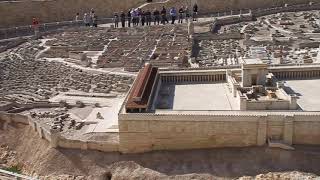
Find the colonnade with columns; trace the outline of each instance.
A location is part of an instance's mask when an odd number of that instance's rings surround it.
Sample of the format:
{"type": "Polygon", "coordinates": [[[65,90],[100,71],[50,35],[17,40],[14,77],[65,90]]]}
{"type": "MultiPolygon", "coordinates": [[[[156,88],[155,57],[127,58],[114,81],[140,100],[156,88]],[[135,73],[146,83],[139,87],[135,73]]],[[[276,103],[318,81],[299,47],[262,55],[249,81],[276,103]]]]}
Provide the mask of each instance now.
{"type": "Polygon", "coordinates": [[[320,70],[311,70],[309,71],[288,71],[276,72],[272,72],[276,78],[277,77],[279,79],[304,79],[311,78],[320,77],[320,70]]]}
{"type": "Polygon", "coordinates": [[[198,75],[194,75],[190,74],[190,75],[168,74],[164,74],[162,75],[161,76],[161,81],[164,83],[175,83],[194,82],[219,82],[226,81],[226,74],[210,74],[198,75]]]}

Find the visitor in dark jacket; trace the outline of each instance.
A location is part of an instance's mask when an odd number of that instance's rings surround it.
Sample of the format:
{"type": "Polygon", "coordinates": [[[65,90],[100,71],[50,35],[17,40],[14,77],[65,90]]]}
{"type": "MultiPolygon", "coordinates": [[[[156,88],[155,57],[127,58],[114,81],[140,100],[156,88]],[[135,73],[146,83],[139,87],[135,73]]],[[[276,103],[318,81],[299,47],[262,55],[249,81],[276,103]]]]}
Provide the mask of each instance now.
{"type": "Polygon", "coordinates": [[[169,23],[168,19],[167,18],[167,14],[166,9],[163,5],[163,7],[161,11],[161,15],[162,19],[161,20],[162,24],[165,24],[166,22],[169,23]]]}
{"type": "Polygon", "coordinates": [[[131,10],[129,10],[127,14],[128,23],[128,27],[131,27],[131,17],[132,19],[131,14],[131,10]]]}
{"type": "Polygon", "coordinates": [[[148,9],[145,13],[146,19],[146,25],[149,26],[151,25],[152,17],[151,18],[152,15],[150,11],[148,9]]]}
{"type": "Polygon", "coordinates": [[[183,23],[184,14],[184,10],[183,5],[179,10],[179,23],[183,23]]]}
{"type": "Polygon", "coordinates": [[[126,16],[124,12],[122,10],[120,17],[122,28],[126,27],[125,26],[126,16]]]}
{"type": "Polygon", "coordinates": [[[160,22],[160,13],[156,8],[153,13],[154,19],[154,24],[155,26],[157,22],[158,26],[160,22]]]}

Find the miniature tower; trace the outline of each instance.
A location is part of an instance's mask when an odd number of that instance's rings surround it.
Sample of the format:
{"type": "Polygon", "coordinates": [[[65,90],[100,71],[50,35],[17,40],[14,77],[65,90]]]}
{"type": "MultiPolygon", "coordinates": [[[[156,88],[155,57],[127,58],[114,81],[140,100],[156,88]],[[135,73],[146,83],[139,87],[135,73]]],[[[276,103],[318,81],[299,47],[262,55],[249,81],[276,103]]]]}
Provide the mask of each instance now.
{"type": "Polygon", "coordinates": [[[249,87],[257,85],[265,85],[266,80],[266,76],[268,73],[267,66],[268,68],[267,64],[262,63],[262,61],[257,59],[246,59],[243,61],[245,61],[242,65],[242,86],[245,87],[249,87]]]}

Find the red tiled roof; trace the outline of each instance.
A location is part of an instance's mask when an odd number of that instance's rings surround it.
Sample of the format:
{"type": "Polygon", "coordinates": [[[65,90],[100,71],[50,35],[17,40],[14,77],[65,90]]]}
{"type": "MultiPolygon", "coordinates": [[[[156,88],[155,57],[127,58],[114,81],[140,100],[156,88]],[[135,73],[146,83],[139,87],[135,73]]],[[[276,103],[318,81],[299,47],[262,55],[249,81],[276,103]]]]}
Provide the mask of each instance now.
{"type": "Polygon", "coordinates": [[[137,79],[136,87],[137,88],[133,89],[133,100],[136,101],[141,101],[143,93],[144,93],[147,83],[148,80],[150,76],[152,68],[152,66],[151,64],[147,64],[139,73],[139,79],[137,79]]]}
{"type": "Polygon", "coordinates": [[[131,92],[129,96],[128,100],[126,104],[126,109],[131,109],[144,108],[146,109],[148,105],[148,101],[150,97],[153,85],[155,82],[156,76],[158,72],[158,68],[152,67],[149,63],[144,69],[140,71],[134,84],[131,92]]]}

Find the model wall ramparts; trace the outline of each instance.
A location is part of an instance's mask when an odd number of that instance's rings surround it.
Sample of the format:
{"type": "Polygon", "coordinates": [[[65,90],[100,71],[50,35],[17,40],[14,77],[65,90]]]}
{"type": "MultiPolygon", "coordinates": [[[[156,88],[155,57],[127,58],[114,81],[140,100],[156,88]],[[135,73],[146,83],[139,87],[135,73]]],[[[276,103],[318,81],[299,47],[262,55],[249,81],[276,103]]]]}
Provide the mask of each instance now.
{"type": "Polygon", "coordinates": [[[296,115],[292,112],[273,113],[251,112],[246,113],[244,112],[233,115],[221,115],[212,113],[211,115],[181,114],[178,111],[177,114],[120,114],[119,119],[119,129],[120,145],[119,150],[122,152],[143,152],[155,150],[188,149],[208,148],[219,147],[235,147],[258,146],[265,145],[268,139],[277,140],[290,145],[295,144],[320,144],[320,112],[316,115],[311,115],[306,112],[301,114],[296,115]],[[310,135],[307,133],[310,129],[310,135]]]}
{"type": "Polygon", "coordinates": [[[38,133],[39,137],[48,141],[52,147],[59,148],[57,147],[64,148],[76,149],[91,150],[97,150],[107,152],[114,152],[118,151],[119,142],[117,141],[112,142],[108,141],[95,141],[87,140],[67,139],[63,137],[58,133],[54,133],[43,127],[40,123],[36,121],[28,115],[14,114],[2,112],[0,112],[0,121],[4,121],[4,124],[3,129],[7,128],[9,124],[22,123],[20,124],[30,125],[34,131],[38,133]]]}
{"type": "Polygon", "coordinates": [[[213,115],[177,114],[173,115],[163,114],[120,114],[119,118],[120,138],[120,142],[98,141],[86,141],[71,139],[67,139],[46,129],[39,123],[28,116],[17,114],[12,114],[0,112],[0,120],[5,122],[4,129],[11,123],[16,123],[29,124],[38,133],[40,137],[49,141],[52,147],[93,150],[98,150],[106,152],[111,152],[118,151],[126,153],[141,152],[156,150],[189,149],[223,147],[235,147],[258,146],[266,144],[268,138],[276,140],[280,140],[289,144],[297,144],[320,145],[320,112],[248,112],[246,115],[243,111],[238,113],[234,112],[228,115],[224,112],[217,112],[217,115],[213,115]]]}

